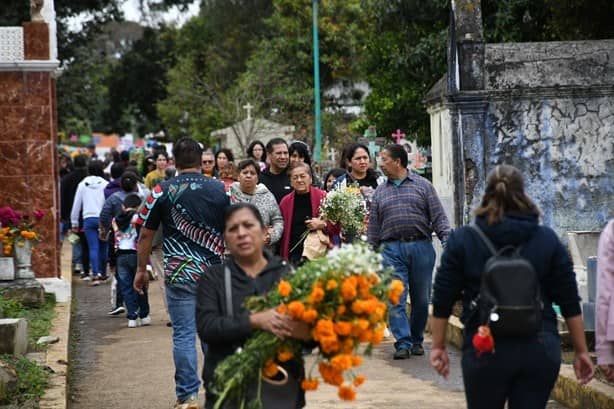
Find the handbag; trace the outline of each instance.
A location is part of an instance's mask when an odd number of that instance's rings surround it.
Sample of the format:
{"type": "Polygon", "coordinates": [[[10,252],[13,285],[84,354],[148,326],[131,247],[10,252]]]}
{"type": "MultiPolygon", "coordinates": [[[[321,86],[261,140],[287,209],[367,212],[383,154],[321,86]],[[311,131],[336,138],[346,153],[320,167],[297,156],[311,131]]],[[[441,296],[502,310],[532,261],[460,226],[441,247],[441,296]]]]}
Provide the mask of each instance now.
{"type": "MultiPolygon", "coordinates": [[[[300,392],[301,388],[296,378],[282,367],[279,365],[279,371],[284,377],[280,380],[262,377],[261,394],[262,407],[268,409],[294,409],[299,407],[300,392]]],[[[225,273],[224,278],[226,305],[226,315],[233,318],[232,292],[231,281],[231,272],[228,266],[225,266],[225,273]]],[[[249,386],[246,392],[246,402],[248,402],[257,395],[258,383],[256,382],[249,386]]],[[[223,409],[236,409],[240,406],[238,402],[228,401],[223,404],[223,409]]]]}
{"type": "Polygon", "coordinates": [[[303,257],[309,260],[313,260],[324,256],[326,253],[330,245],[330,238],[323,231],[319,230],[314,230],[307,233],[303,244],[303,248],[302,257],[303,257]]]}

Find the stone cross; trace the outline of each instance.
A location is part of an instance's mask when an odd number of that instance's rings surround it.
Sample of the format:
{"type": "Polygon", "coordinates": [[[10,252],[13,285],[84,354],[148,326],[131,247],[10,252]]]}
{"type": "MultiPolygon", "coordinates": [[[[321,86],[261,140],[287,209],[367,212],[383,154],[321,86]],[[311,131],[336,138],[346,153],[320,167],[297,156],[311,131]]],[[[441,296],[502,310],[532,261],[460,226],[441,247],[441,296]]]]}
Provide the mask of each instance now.
{"type": "Polygon", "coordinates": [[[396,144],[400,144],[400,141],[405,138],[406,134],[401,132],[401,130],[397,128],[396,132],[391,134],[392,138],[396,140],[396,144]]]}
{"type": "Polygon", "coordinates": [[[247,112],[247,119],[250,120],[252,119],[251,112],[254,107],[255,106],[251,105],[249,102],[241,108],[245,109],[247,112]]]}
{"type": "Polygon", "coordinates": [[[332,148],[331,147],[328,151],[328,157],[330,161],[336,162],[336,150],[332,148]]]}

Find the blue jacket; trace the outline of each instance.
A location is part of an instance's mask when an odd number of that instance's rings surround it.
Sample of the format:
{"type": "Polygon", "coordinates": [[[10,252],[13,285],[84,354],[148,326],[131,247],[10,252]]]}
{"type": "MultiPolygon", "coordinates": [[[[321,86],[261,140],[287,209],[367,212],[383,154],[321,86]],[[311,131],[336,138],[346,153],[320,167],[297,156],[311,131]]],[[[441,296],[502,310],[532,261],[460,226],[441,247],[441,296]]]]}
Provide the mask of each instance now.
{"type": "MultiPolygon", "coordinates": [[[[498,249],[505,245],[522,246],[521,253],[533,266],[539,277],[544,304],[543,321],[543,330],[556,333],[557,329],[556,315],[552,307],[553,302],[559,305],[564,318],[581,314],[577,285],[571,261],[565,248],[552,229],[538,224],[538,216],[534,214],[507,213],[501,222],[489,226],[483,218],[477,218],[476,223],[498,249]]],[[[474,334],[478,324],[477,317],[468,317],[469,305],[479,292],[482,272],[485,262],[491,255],[477,234],[468,227],[461,227],[450,235],[435,279],[433,299],[433,316],[440,318],[448,318],[451,313],[453,305],[462,295],[463,311],[461,319],[465,326],[465,343],[474,334]]]]}

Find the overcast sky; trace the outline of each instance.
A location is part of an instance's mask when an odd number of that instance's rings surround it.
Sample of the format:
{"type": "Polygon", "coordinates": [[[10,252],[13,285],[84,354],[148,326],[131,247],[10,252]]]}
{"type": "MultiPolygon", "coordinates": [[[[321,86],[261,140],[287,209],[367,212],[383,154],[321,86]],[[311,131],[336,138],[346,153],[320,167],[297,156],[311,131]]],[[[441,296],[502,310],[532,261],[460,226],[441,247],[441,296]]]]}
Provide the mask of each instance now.
{"type": "MultiPolygon", "coordinates": [[[[168,24],[176,23],[178,27],[181,26],[192,17],[198,14],[199,10],[200,0],[193,1],[186,12],[180,12],[177,7],[173,7],[167,12],[157,16],[148,15],[143,16],[138,8],[139,0],[124,0],[122,7],[126,20],[131,21],[135,21],[145,25],[153,25],[161,20],[162,20],[168,24]]],[[[89,18],[85,13],[76,17],[69,19],[68,23],[70,30],[75,31],[79,30],[83,22],[88,20],[89,18]]]]}
{"type": "MultiPolygon", "coordinates": [[[[180,12],[176,6],[172,8],[167,12],[160,17],[167,23],[177,22],[179,26],[183,25],[188,19],[196,15],[199,10],[200,0],[195,0],[189,7],[188,11],[184,12],[180,12]]],[[[126,0],[123,4],[122,9],[127,20],[139,22],[146,22],[138,7],[139,1],[137,0],[126,0]]]]}

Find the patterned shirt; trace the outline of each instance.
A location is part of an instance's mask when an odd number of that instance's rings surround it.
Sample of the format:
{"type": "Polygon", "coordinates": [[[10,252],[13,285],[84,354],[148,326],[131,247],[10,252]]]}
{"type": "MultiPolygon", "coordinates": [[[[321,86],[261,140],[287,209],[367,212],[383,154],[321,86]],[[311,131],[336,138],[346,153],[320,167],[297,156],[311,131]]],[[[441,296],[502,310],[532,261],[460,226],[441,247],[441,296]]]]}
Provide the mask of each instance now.
{"type": "Polygon", "coordinates": [[[171,285],[182,285],[194,288],[200,277],[211,265],[221,263],[224,251],[223,236],[223,224],[224,212],[229,203],[229,199],[224,190],[223,184],[197,173],[185,173],[163,182],[155,187],[139,214],[143,224],[148,229],[157,230],[161,222],[163,229],[163,244],[165,275],[165,281],[171,285]]]}
{"type": "Polygon", "coordinates": [[[434,230],[441,241],[445,242],[450,231],[450,227],[442,205],[432,184],[426,179],[418,175],[409,172],[407,177],[397,186],[391,179],[378,187],[372,197],[368,229],[368,240],[370,244],[377,246],[383,242],[409,238],[421,235],[429,238],[434,230]]]}

